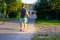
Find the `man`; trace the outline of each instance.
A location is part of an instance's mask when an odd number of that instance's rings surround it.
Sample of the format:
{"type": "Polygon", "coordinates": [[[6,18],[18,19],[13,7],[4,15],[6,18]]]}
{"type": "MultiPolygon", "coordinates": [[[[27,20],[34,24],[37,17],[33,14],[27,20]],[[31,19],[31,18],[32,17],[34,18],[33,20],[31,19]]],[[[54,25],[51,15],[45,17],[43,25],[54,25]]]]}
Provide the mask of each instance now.
{"type": "Polygon", "coordinates": [[[28,22],[27,17],[28,16],[29,18],[29,15],[25,7],[25,4],[22,4],[22,8],[20,10],[20,31],[25,31],[27,26],[26,22],[27,23],[28,22]]]}

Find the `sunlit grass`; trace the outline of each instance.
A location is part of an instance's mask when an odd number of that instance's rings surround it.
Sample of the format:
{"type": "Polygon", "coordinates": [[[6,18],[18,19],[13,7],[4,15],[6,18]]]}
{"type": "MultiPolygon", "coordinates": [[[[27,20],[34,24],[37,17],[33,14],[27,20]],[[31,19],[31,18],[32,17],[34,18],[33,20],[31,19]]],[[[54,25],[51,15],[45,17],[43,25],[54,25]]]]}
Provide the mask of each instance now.
{"type": "Polygon", "coordinates": [[[44,27],[53,26],[59,26],[60,25],[60,21],[58,20],[36,20],[35,22],[35,26],[37,27],[46,26],[44,27]]]}

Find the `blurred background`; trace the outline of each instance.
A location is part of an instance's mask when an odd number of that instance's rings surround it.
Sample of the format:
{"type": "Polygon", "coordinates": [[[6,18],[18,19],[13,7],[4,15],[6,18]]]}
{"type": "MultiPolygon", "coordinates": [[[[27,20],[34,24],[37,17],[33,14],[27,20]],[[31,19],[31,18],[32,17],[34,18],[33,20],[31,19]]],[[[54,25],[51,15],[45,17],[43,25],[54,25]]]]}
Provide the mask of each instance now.
{"type": "Polygon", "coordinates": [[[37,19],[47,19],[52,20],[50,19],[56,20],[60,20],[60,0],[32,0],[34,1],[30,0],[0,0],[0,18],[19,18],[20,16],[20,11],[19,13],[21,6],[22,2],[23,3],[27,4],[26,5],[27,10],[28,8],[29,14],[32,14],[36,13],[37,17],[37,19]]]}

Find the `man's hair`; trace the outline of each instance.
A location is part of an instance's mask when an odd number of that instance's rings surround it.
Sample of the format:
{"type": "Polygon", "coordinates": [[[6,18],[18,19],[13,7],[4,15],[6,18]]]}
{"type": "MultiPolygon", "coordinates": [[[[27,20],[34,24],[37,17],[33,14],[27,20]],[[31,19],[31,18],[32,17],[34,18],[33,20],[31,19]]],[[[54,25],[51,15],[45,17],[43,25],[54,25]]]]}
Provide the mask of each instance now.
{"type": "Polygon", "coordinates": [[[22,6],[23,8],[25,4],[23,2],[22,6]]]}

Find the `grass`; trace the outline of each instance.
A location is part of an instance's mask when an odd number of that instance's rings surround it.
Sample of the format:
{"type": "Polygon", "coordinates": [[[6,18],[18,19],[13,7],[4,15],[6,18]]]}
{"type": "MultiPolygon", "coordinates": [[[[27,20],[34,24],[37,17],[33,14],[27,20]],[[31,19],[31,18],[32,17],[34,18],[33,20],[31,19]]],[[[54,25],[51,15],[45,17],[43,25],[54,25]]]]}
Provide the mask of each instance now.
{"type": "MultiPolygon", "coordinates": [[[[39,28],[42,27],[51,27],[60,26],[60,20],[42,20],[36,19],[35,22],[35,26],[39,28]]],[[[46,34],[45,35],[43,34],[37,34],[33,36],[35,37],[32,38],[32,40],[60,40],[60,35],[56,35],[48,37],[47,36],[50,36],[46,34]],[[40,38],[40,36],[44,36],[46,37],[48,38],[40,38]]]]}
{"type": "MultiPolygon", "coordinates": [[[[48,37],[46,36],[44,34],[42,35],[41,34],[38,34],[34,35],[35,36],[31,39],[34,40],[60,40],[60,35],[55,35],[48,37]],[[47,37],[47,38],[41,38],[39,38],[44,35],[45,36],[45,37],[47,37]]],[[[49,35],[48,34],[48,36],[49,36],[49,35]]]]}
{"type": "Polygon", "coordinates": [[[38,18],[35,22],[35,26],[38,27],[42,25],[45,26],[56,26],[60,25],[60,20],[38,20],[38,18]]]}
{"type": "Polygon", "coordinates": [[[8,21],[16,19],[17,18],[0,18],[0,21],[8,21]]]}

